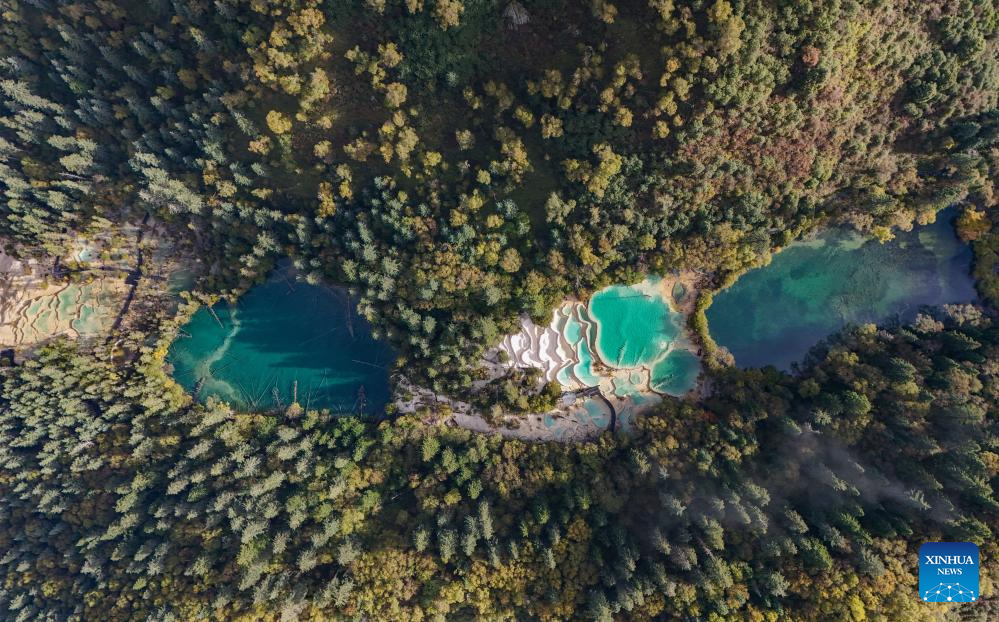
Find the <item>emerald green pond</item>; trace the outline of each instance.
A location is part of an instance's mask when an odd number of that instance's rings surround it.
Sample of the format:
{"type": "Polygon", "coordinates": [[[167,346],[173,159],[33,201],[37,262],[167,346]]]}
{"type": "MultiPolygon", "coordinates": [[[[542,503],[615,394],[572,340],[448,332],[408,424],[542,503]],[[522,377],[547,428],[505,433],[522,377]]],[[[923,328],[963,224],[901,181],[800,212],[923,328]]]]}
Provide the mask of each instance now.
{"type": "MultiPolygon", "coordinates": [[[[625,369],[648,367],[650,371],[649,388],[659,393],[681,395],[692,389],[700,372],[699,358],[688,350],[676,347],[685,317],[672,309],[660,289],[661,283],[659,277],[651,276],[637,285],[617,285],[600,290],[592,296],[587,309],[596,331],[596,339],[592,340],[597,354],[604,363],[612,368],[625,369]]],[[[627,383],[615,379],[615,394],[621,397],[637,395],[640,374],[632,373],[633,379],[627,383]]]]}
{"type": "Polygon", "coordinates": [[[912,320],[921,306],[976,301],[977,297],[970,274],[971,250],[957,239],[953,230],[953,209],[940,213],[935,223],[897,234],[895,240],[883,244],[846,230],[830,230],[812,240],[793,243],[774,257],[770,265],[745,273],[734,285],[716,295],[706,314],[713,339],[733,354],[737,364],[743,367],[773,366],[788,370],[793,362],[800,361],[811,347],[848,324],[912,320]]]}
{"type": "Polygon", "coordinates": [[[395,357],[387,345],[373,338],[369,326],[350,303],[345,290],[294,282],[285,271],[250,290],[233,305],[219,304],[214,307],[218,321],[207,308],[199,309],[171,346],[167,359],[173,366],[176,380],[203,401],[210,396],[216,396],[240,408],[263,409],[287,407],[294,399],[304,408],[325,408],[344,413],[380,413],[389,399],[389,370],[395,357]]]}
{"type": "Polygon", "coordinates": [[[681,315],[671,311],[667,304],[661,297],[650,295],[633,286],[611,286],[594,294],[589,305],[589,312],[598,325],[596,345],[600,357],[609,365],[621,368],[627,368],[654,362],[664,352],[675,339],[680,329],[681,315]]]}

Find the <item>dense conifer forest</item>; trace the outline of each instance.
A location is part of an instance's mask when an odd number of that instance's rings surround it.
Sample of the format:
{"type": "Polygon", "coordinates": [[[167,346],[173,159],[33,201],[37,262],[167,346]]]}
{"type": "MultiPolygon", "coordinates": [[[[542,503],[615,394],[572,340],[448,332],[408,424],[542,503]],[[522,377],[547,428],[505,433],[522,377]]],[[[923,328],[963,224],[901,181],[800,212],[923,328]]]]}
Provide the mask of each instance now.
{"type": "MultiPolygon", "coordinates": [[[[916,551],[927,540],[976,541],[985,560],[995,560],[999,469],[999,325],[973,307],[954,307],[892,331],[867,326],[845,333],[814,351],[801,374],[731,370],[718,375],[715,397],[699,405],[669,402],[640,420],[636,434],[584,444],[530,444],[449,428],[424,426],[412,416],[378,424],[290,408],[285,412],[241,414],[218,402],[193,407],[155,363],[124,370],[58,343],[5,375],[0,424],[0,567],[4,576],[0,604],[4,619],[323,619],[334,617],[387,620],[458,619],[942,620],[940,606],[916,598],[916,551]]],[[[961,619],[994,620],[995,602],[981,601],[961,619]]],[[[983,563],[983,586],[996,577],[983,563]]]]}
{"type": "Polygon", "coordinates": [[[197,404],[164,371],[164,354],[177,325],[166,309],[120,331],[114,348],[55,339],[0,373],[0,620],[810,620],[988,620],[998,618],[994,566],[982,565],[983,601],[952,610],[917,599],[916,551],[927,540],[972,541],[994,563],[999,519],[999,215],[999,6],[986,0],[0,0],[0,241],[6,254],[58,257],[81,235],[127,222],[153,222],[200,262],[193,295],[206,300],[240,294],[288,257],[307,282],[345,285],[411,377],[436,391],[468,395],[484,373],[475,362],[526,314],[544,322],[563,299],[652,272],[695,271],[708,283],[690,323],[705,349],[709,393],[665,402],[636,420],[634,432],[579,444],[529,443],[430,424],[417,414],[370,420],[291,407],[244,413],[216,400],[197,404]],[[822,226],[846,225],[885,240],[956,204],[958,235],[972,246],[981,304],[926,310],[910,325],[852,327],[818,345],[794,373],[729,367],[714,359],[703,313],[711,293],[794,239],[822,226]]]}

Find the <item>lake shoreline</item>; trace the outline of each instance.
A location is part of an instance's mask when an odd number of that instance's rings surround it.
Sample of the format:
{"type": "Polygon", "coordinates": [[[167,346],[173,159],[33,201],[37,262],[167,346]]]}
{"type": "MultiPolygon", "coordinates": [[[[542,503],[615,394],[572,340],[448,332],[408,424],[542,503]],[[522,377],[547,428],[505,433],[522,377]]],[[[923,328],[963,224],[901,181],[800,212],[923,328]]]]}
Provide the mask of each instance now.
{"type": "Polygon", "coordinates": [[[387,343],[375,339],[369,326],[351,303],[351,297],[334,287],[290,280],[294,268],[287,265],[276,268],[263,283],[251,287],[238,297],[215,306],[202,305],[188,315],[168,349],[164,362],[172,366],[172,377],[191,394],[197,391],[199,402],[213,395],[240,407],[254,410],[287,408],[296,403],[307,410],[326,408],[346,414],[381,411],[391,400],[390,377],[395,358],[387,343]]]}
{"type": "Polygon", "coordinates": [[[895,231],[893,240],[882,243],[851,228],[835,227],[817,230],[773,253],[765,265],[744,271],[729,286],[711,293],[711,305],[703,310],[704,330],[719,350],[711,355],[717,360],[745,368],[772,365],[791,372],[813,346],[849,325],[913,320],[920,307],[979,301],[971,271],[971,248],[957,238],[952,224],[957,215],[954,207],[939,211],[933,222],[905,231],[895,231]]]}

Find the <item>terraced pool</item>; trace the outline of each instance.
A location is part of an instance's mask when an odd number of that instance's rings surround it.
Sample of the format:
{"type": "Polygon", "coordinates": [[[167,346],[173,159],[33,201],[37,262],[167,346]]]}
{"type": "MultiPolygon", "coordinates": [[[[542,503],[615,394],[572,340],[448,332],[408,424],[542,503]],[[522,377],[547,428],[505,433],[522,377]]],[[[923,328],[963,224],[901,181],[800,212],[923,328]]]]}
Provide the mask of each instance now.
{"type": "Polygon", "coordinates": [[[605,397],[625,400],[637,396],[652,399],[658,394],[682,395],[695,386],[701,365],[683,334],[684,316],[670,306],[670,289],[656,276],[633,285],[617,285],[595,292],[588,304],[568,302],[556,309],[549,326],[538,326],[525,319],[520,333],[506,337],[500,347],[507,355],[507,364],[516,367],[535,367],[544,371],[545,380],[556,380],[569,392],[598,386],[605,397]]]}

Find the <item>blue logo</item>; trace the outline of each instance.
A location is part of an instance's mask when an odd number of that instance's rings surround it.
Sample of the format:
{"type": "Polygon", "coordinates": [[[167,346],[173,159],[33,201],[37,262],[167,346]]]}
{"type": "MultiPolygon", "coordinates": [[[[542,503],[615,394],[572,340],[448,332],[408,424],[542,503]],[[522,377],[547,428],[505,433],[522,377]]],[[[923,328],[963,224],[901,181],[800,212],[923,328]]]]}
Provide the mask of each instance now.
{"type": "Polygon", "coordinates": [[[975,602],[979,596],[979,549],[975,544],[963,542],[957,543],[940,542],[922,544],[919,553],[919,590],[921,599],[926,602],[975,602]]]}

